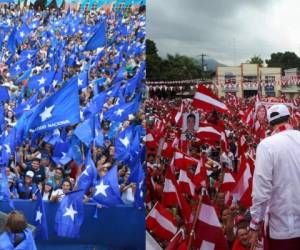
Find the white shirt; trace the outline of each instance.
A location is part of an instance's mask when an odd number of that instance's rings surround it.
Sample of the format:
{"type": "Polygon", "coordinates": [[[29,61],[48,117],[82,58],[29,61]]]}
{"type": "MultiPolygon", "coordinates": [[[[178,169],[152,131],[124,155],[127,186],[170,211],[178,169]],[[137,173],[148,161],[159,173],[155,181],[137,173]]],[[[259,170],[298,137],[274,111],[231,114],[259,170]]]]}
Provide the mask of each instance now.
{"type": "Polygon", "coordinates": [[[266,211],[268,204],[270,208],[269,217],[270,237],[274,239],[288,239],[300,237],[300,196],[298,192],[300,185],[300,132],[295,130],[285,130],[262,140],[258,146],[256,155],[255,168],[253,180],[252,202],[253,204],[250,210],[252,218],[258,221],[262,220],[266,211]]]}

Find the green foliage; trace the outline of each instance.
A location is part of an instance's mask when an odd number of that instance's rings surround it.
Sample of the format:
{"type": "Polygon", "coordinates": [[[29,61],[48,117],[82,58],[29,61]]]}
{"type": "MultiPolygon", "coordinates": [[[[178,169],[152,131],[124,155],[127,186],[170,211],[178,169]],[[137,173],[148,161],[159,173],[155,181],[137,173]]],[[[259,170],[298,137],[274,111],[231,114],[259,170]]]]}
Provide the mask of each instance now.
{"type": "Polygon", "coordinates": [[[286,69],[300,67],[300,58],[293,52],[287,52],[281,53],[283,52],[276,52],[278,53],[273,53],[271,54],[271,58],[268,60],[266,60],[268,67],[280,67],[284,69],[286,69]]]}
{"type": "Polygon", "coordinates": [[[248,63],[257,64],[261,67],[263,66],[263,60],[260,56],[256,55],[254,55],[248,62],[247,60],[248,63]]]}
{"type": "Polygon", "coordinates": [[[146,57],[147,65],[146,63],[147,80],[151,81],[168,80],[181,80],[192,79],[201,77],[201,67],[197,61],[190,57],[184,56],[178,54],[174,55],[167,55],[167,59],[163,59],[158,55],[158,51],[154,42],[148,39],[146,41],[146,57]]]}

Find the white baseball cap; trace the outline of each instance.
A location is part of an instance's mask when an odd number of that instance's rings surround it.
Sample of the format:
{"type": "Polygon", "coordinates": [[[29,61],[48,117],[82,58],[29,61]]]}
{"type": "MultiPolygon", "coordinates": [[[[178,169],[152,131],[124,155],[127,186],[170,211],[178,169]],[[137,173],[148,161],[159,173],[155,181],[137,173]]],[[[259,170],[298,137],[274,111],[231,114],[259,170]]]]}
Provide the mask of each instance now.
{"type": "Polygon", "coordinates": [[[287,106],[283,104],[277,104],[270,107],[267,112],[267,116],[269,123],[270,123],[275,120],[282,117],[289,116],[290,116],[290,114],[289,110],[287,106]]]}
{"type": "Polygon", "coordinates": [[[34,172],[30,170],[26,172],[26,176],[33,178],[34,176],[34,172]]]}

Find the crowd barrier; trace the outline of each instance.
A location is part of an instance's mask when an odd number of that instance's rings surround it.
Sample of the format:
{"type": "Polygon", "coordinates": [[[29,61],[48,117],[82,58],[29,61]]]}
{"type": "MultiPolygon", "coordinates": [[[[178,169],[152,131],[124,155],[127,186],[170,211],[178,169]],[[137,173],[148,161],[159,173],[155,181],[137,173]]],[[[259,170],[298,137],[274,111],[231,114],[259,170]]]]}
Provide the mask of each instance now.
{"type": "MultiPolygon", "coordinates": [[[[95,213],[96,209],[95,204],[85,204],[85,218],[80,230],[80,238],[76,239],[73,239],[57,237],[54,230],[56,212],[58,207],[59,203],[45,202],[45,210],[47,218],[49,237],[48,241],[37,241],[38,249],[45,249],[66,250],[71,249],[94,250],[98,250],[137,249],[145,249],[145,210],[136,208],[132,206],[121,206],[110,208],[98,208],[97,213],[95,213]],[[97,218],[94,217],[97,214],[97,218]]],[[[35,214],[35,201],[19,200],[14,200],[15,209],[23,212],[30,224],[34,224],[35,214]]],[[[0,211],[7,213],[11,210],[7,202],[0,202],[0,211]]]]}

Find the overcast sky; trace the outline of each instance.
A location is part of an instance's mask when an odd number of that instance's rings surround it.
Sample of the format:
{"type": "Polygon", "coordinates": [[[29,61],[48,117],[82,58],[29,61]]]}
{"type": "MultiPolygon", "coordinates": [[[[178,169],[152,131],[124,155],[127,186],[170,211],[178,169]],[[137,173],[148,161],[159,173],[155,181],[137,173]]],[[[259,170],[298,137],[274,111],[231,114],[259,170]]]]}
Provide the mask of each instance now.
{"type": "Polygon", "coordinates": [[[229,65],[238,65],[255,55],[260,55],[264,60],[269,58],[272,52],[293,51],[300,56],[300,0],[147,0],[147,34],[148,38],[154,40],[161,56],[177,53],[194,57],[202,53],[206,54],[222,63],[229,65]]]}

